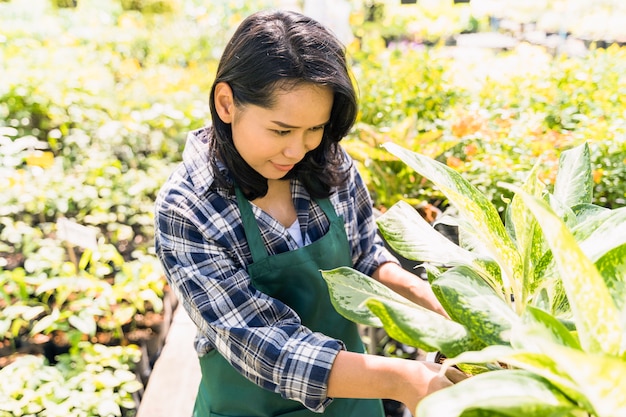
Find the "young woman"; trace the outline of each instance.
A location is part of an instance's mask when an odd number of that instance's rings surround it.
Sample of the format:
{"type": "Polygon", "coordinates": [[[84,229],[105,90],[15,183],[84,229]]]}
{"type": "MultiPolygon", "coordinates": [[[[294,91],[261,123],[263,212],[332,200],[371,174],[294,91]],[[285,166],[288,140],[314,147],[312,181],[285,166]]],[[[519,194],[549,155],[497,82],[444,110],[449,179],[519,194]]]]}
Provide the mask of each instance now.
{"type": "Polygon", "coordinates": [[[156,204],[156,248],[169,282],[198,329],[196,345],[203,374],[194,410],[194,416],[312,416],[318,414],[346,417],[383,417],[381,398],[397,399],[413,410],[421,398],[464,377],[454,369],[449,377],[439,374],[440,365],[365,354],[355,324],[343,318],[334,309],[319,271],[347,265],[375,278],[416,303],[446,315],[427,284],[402,268],[377,237],[370,197],[352,161],[338,144],[354,124],[357,111],[356,93],[348,72],[343,47],[329,31],[313,20],[293,11],[258,12],[243,21],[224,50],[210,96],[212,125],[189,133],[182,162],[160,191],[156,204]]]}

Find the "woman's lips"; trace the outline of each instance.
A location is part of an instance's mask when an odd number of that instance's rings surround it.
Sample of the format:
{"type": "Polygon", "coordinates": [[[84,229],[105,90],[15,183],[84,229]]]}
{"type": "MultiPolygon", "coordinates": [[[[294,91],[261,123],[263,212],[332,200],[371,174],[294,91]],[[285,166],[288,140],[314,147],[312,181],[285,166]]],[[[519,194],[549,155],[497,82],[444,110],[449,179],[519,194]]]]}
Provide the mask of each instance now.
{"type": "Polygon", "coordinates": [[[278,164],[273,162],[272,161],[272,165],[278,170],[283,172],[287,172],[291,170],[294,166],[293,164],[287,165],[278,164]]]}

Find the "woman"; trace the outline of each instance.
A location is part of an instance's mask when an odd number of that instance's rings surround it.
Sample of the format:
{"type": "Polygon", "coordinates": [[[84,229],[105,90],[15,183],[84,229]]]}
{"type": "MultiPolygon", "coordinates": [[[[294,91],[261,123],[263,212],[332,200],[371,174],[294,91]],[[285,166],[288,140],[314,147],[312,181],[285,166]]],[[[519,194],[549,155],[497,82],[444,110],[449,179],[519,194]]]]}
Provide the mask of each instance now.
{"type": "MultiPolygon", "coordinates": [[[[348,265],[376,279],[415,302],[446,315],[426,283],[400,267],[395,258],[386,251],[376,232],[370,197],[352,161],[338,144],[354,124],[357,111],[356,93],[348,72],[343,47],[329,31],[313,20],[295,12],[270,11],[253,14],[242,22],[223,52],[210,96],[212,126],[193,131],[188,137],[181,164],[163,187],[156,202],[156,248],[169,282],[199,330],[195,341],[203,374],[194,410],[194,416],[307,416],[322,412],[329,416],[383,417],[380,397],[404,402],[412,411],[423,396],[453,383],[439,372],[440,365],[364,354],[357,327],[334,311],[319,271],[348,265]]],[[[454,369],[452,379],[464,377],[454,369]]]]}

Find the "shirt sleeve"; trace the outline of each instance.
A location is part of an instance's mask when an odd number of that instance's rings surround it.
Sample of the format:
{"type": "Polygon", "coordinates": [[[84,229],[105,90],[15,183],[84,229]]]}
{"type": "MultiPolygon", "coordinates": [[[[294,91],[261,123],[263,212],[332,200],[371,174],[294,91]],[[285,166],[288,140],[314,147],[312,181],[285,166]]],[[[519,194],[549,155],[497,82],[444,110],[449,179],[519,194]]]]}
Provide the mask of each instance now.
{"type": "Polygon", "coordinates": [[[313,411],[322,412],[331,400],[327,396],[327,381],[330,370],[338,352],[345,348],[341,342],[310,330],[302,325],[296,313],[285,304],[254,289],[244,266],[241,253],[237,250],[237,242],[243,238],[241,227],[232,226],[239,223],[235,208],[207,209],[205,200],[198,199],[180,190],[170,190],[156,200],[156,251],[163,265],[168,282],[175,292],[198,329],[200,337],[207,340],[208,349],[216,348],[234,368],[251,381],[268,390],[279,393],[282,397],[298,401],[313,411]]]}
{"type": "Polygon", "coordinates": [[[373,204],[368,190],[354,163],[353,163],[350,169],[350,180],[347,185],[351,203],[353,206],[354,214],[348,216],[351,220],[347,226],[349,242],[351,242],[354,268],[359,271],[369,276],[371,276],[378,267],[384,263],[389,262],[400,263],[397,259],[385,246],[382,238],[378,233],[378,229],[373,209],[373,204]]]}

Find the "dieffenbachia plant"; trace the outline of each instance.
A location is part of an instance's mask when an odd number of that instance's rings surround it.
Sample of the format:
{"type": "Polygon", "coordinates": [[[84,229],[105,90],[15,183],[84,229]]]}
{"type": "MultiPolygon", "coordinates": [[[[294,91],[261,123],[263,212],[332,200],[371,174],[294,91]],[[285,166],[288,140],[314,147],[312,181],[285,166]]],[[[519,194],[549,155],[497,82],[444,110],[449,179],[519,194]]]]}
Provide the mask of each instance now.
{"type": "Polygon", "coordinates": [[[350,268],[322,271],[336,309],[347,318],[361,324],[382,327],[395,340],[430,351],[439,351],[448,357],[447,365],[457,365],[474,376],[450,388],[434,393],[421,402],[414,414],[418,417],[503,416],[583,416],[614,417],[626,415],[626,312],[626,207],[611,210],[592,204],[592,177],[589,146],[584,144],[561,153],[555,185],[551,191],[538,178],[539,161],[522,186],[504,185],[514,192],[503,221],[492,203],[458,173],[440,162],[388,142],[385,148],[439,188],[458,213],[455,221],[459,231],[459,244],[443,236],[408,204],[400,200],[377,220],[380,231],[392,248],[406,258],[423,262],[433,290],[451,318],[447,320],[406,300],[370,278],[350,268]]]}

